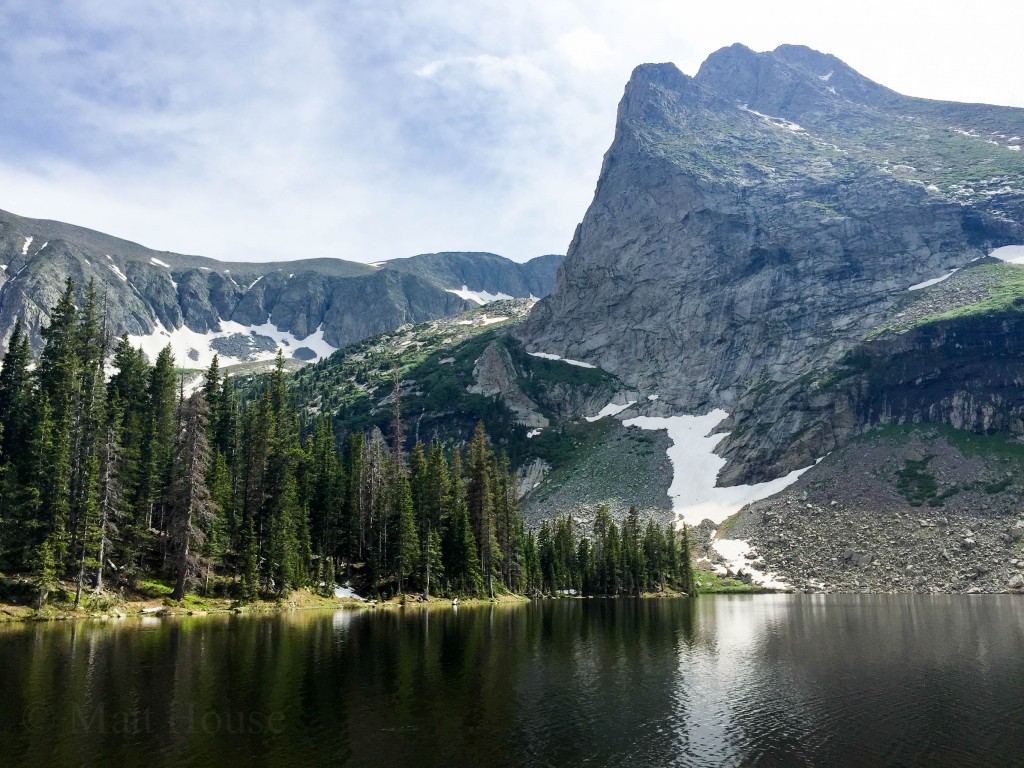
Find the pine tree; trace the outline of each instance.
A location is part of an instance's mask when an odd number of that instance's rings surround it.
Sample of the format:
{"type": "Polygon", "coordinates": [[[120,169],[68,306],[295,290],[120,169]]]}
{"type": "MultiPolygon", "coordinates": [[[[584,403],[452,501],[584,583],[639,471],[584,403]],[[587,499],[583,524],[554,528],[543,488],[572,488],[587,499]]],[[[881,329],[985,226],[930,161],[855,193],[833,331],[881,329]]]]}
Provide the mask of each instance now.
{"type": "Polygon", "coordinates": [[[361,527],[366,536],[365,556],[371,584],[375,584],[382,579],[388,561],[387,468],[387,447],[382,432],[376,427],[370,431],[364,456],[364,464],[361,472],[360,513],[365,516],[361,522],[361,527]]]}
{"type": "Polygon", "coordinates": [[[395,529],[394,544],[394,570],[397,577],[398,594],[403,594],[407,579],[418,570],[419,564],[420,541],[416,529],[412,495],[408,474],[403,464],[399,464],[400,456],[393,456],[392,461],[394,465],[393,471],[392,511],[395,529]]]}
{"type": "Polygon", "coordinates": [[[174,459],[170,481],[165,492],[164,507],[168,522],[168,531],[174,554],[176,578],[172,599],[182,600],[189,582],[194,578],[201,564],[201,553],[207,530],[216,513],[216,506],[210,496],[206,483],[210,454],[207,435],[208,407],[201,392],[197,392],[180,404],[180,425],[173,448],[174,459]]]}
{"type": "Polygon", "coordinates": [[[306,447],[307,480],[304,495],[308,500],[311,534],[314,550],[320,558],[329,558],[332,562],[332,571],[338,555],[343,501],[343,477],[330,420],[324,416],[318,420],[313,434],[306,447]]]}
{"type": "Polygon", "coordinates": [[[346,443],[345,461],[345,495],[343,509],[343,518],[341,522],[342,551],[346,562],[346,573],[351,576],[353,562],[364,561],[367,536],[365,525],[367,512],[364,506],[364,471],[367,460],[365,435],[361,432],[356,432],[350,435],[346,443]]]}
{"type": "Polygon", "coordinates": [[[41,508],[48,518],[40,521],[45,529],[46,557],[36,557],[36,562],[52,564],[55,573],[63,572],[68,564],[70,545],[71,488],[73,437],[77,401],[81,393],[81,378],[77,310],[74,303],[74,282],[69,278],[64,292],[51,314],[51,322],[42,332],[44,343],[37,370],[40,394],[46,403],[48,411],[46,449],[40,453],[41,460],[36,479],[41,508]]]}
{"type": "Polygon", "coordinates": [[[294,473],[290,469],[286,469],[279,487],[270,502],[269,527],[266,544],[266,556],[268,584],[272,591],[279,595],[283,595],[289,590],[301,586],[304,582],[304,566],[302,557],[301,534],[299,523],[299,501],[294,473]]]}
{"type": "Polygon", "coordinates": [[[541,581],[541,591],[550,594],[554,594],[558,588],[558,576],[554,541],[551,526],[549,520],[543,520],[537,536],[537,549],[541,581]]]}
{"type": "Polygon", "coordinates": [[[214,354],[211,364],[204,375],[204,380],[202,389],[204,398],[210,413],[210,421],[215,423],[216,415],[219,411],[219,402],[222,395],[221,380],[219,364],[219,355],[214,354]]]}
{"type": "Polygon", "coordinates": [[[574,578],[574,587],[579,594],[590,593],[594,570],[593,565],[593,555],[590,541],[586,536],[581,536],[577,547],[575,568],[576,578],[574,578]]]}
{"type": "Polygon", "coordinates": [[[466,497],[465,486],[461,478],[461,456],[457,450],[453,455],[451,468],[452,472],[450,501],[452,538],[450,558],[448,562],[449,581],[458,593],[470,595],[479,595],[483,586],[476,540],[470,520],[466,497]]]}
{"type": "Polygon", "coordinates": [[[170,483],[174,457],[173,453],[177,429],[176,420],[177,386],[174,357],[169,344],[158,355],[149,377],[147,410],[148,416],[140,453],[140,489],[137,500],[139,505],[136,515],[139,522],[137,529],[142,537],[147,538],[149,530],[155,527],[160,532],[166,532],[166,524],[160,491],[170,483]]]}
{"type": "Polygon", "coordinates": [[[665,576],[663,564],[663,556],[664,542],[660,527],[654,523],[653,519],[649,519],[643,535],[642,552],[646,565],[645,582],[642,589],[649,591],[664,591],[665,583],[665,576]]]}
{"type": "Polygon", "coordinates": [[[27,334],[22,333],[20,318],[16,320],[0,373],[0,469],[0,554],[14,569],[25,562],[26,533],[34,520],[32,488],[29,483],[32,471],[32,453],[30,449],[33,431],[32,415],[34,392],[30,370],[31,352],[27,334]]]}
{"type": "Polygon", "coordinates": [[[593,553],[595,576],[595,589],[597,593],[607,595],[614,594],[615,589],[612,584],[613,575],[610,571],[611,567],[608,556],[609,538],[609,533],[612,520],[607,505],[601,504],[596,510],[592,531],[594,536],[593,553]]]}
{"type": "Polygon", "coordinates": [[[426,542],[423,555],[424,585],[424,597],[429,600],[431,587],[431,577],[439,578],[444,571],[442,556],[442,544],[440,534],[431,526],[427,532],[426,542]]]}
{"type": "Polygon", "coordinates": [[[36,550],[32,568],[32,572],[37,594],[37,604],[40,609],[44,606],[50,593],[57,584],[57,573],[58,565],[56,551],[55,535],[51,533],[36,550]]]}
{"type": "Polygon", "coordinates": [[[147,539],[148,520],[144,515],[150,504],[142,499],[148,492],[149,485],[143,479],[143,446],[151,416],[149,405],[149,366],[142,350],[133,348],[126,334],[115,345],[113,366],[117,369],[106,386],[109,411],[121,414],[117,428],[120,444],[119,482],[123,499],[123,524],[120,538],[121,572],[130,578],[141,561],[143,543],[147,539]]]}
{"type": "Polygon", "coordinates": [[[523,583],[519,590],[524,594],[540,594],[543,589],[543,577],[539,555],[537,538],[532,531],[525,531],[523,546],[523,556],[524,570],[523,583]]]}
{"type": "Polygon", "coordinates": [[[276,423],[269,394],[265,391],[258,403],[247,407],[243,414],[243,434],[241,458],[242,466],[242,512],[240,526],[244,541],[239,549],[244,552],[245,568],[247,574],[252,562],[260,563],[267,529],[268,505],[271,495],[269,480],[271,459],[276,435],[276,423]]]}
{"type": "Polygon", "coordinates": [[[630,507],[626,519],[623,523],[622,538],[625,585],[625,591],[634,594],[638,594],[644,589],[646,569],[642,545],[642,535],[638,509],[635,505],[630,507]]]}
{"type": "Polygon", "coordinates": [[[478,421],[469,450],[468,459],[468,482],[466,494],[468,510],[474,533],[478,543],[481,572],[490,597],[494,597],[493,584],[494,570],[500,566],[501,551],[497,541],[494,517],[493,476],[491,465],[491,455],[487,445],[487,438],[483,423],[478,421]]]}
{"type": "Polygon", "coordinates": [[[97,593],[102,590],[105,565],[109,557],[110,548],[118,529],[117,524],[122,514],[123,499],[120,478],[123,457],[121,452],[120,435],[121,416],[117,402],[108,402],[103,434],[98,453],[99,466],[98,521],[98,536],[95,569],[94,589],[97,593]]]}
{"type": "Polygon", "coordinates": [[[679,560],[679,574],[678,581],[681,590],[690,595],[695,594],[695,589],[692,566],[691,547],[687,525],[684,522],[681,538],[679,560]]]}
{"type": "Polygon", "coordinates": [[[3,426],[2,440],[0,440],[0,460],[5,466],[16,460],[19,453],[25,449],[30,398],[32,397],[32,379],[29,367],[31,360],[31,351],[27,334],[22,332],[21,320],[17,317],[0,372],[0,422],[3,426]]]}
{"type": "Polygon", "coordinates": [[[80,360],[81,380],[79,396],[73,421],[71,495],[71,508],[72,544],[78,550],[78,570],[75,606],[80,604],[87,571],[95,571],[99,565],[98,558],[104,536],[100,496],[101,447],[105,437],[104,423],[106,411],[103,363],[106,357],[107,345],[105,322],[99,319],[94,284],[91,280],[87,287],[78,325],[78,352],[80,360]]]}
{"type": "Polygon", "coordinates": [[[612,595],[619,594],[623,586],[622,547],[618,529],[614,521],[610,521],[608,526],[606,544],[604,548],[604,571],[607,582],[607,594],[612,595]]]}
{"type": "Polygon", "coordinates": [[[252,603],[259,597],[259,565],[258,544],[254,520],[250,517],[246,522],[242,537],[241,550],[242,554],[241,571],[241,599],[243,603],[252,603]]]}
{"type": "Polygon", "coordinates": [[[304,585],[308,580],[310,552],[308,514],[302,503],[297,485],[304,454],[299,444],[297,414],[290,406],[286,383],[283,354],[278,350],[275,367],[267,394],[270,416],[274,427],[267,462],[266,485],[268,512],[265,547],[266,553],[266,575],[269,587],[279,594],[304,585]]]}

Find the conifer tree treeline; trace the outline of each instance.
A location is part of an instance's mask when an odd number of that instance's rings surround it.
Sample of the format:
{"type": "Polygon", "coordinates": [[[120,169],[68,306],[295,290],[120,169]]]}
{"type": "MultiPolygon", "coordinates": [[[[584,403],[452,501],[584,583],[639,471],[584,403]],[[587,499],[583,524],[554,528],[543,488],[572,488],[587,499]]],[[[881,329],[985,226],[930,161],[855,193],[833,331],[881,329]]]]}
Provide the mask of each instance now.
{"type": "Polygon", "coordinates": [[[687,528],[677,532],[671,524],[664,528],[652,520],[642,523],[637,507],[633,506],[619,528],[605,505],[597,508],[591,531],[587,532],[570,516],[542,523],[537,538],[537,560],[539,591],[546,593],[570,593],[588,595],[638,595],[645,592],[664,592],[666,588],[692,594],[694,585],[687,528]]]}
{"type": "Polygon", "coordinates": [[[571,518],[544,525],[537,536],[526,529],[516,507],[515,480],[505,457],[492,451],[482,422],[466,450],[416,444],[406,456],[397,382],[390,440],[378,429],[348,435],[341,445],[326,416],[302,440],[297,410],[289,401],[282,356],[260,397],[243,405],[214,359],[201,388],[186,396],[169,346],[152,363],[123,336],[109,352],[105,326],[91,284],[79,309],[70,279],[44,333],[45,348],[33,370],[27,335],[16,324],[0,376],[0,570],[33,574],[41,604],[60,582],[75,584],[75,604],[90,592],[155,575],[169,580],[176,600],[192,589],[250,600],[280,596],[299,587],[330,588],[349,579],[371,594],[493,595],[500,592],[531,594],[569,590],[592,594],[631,593],[668,586],[688,588],[689,560],[675,533],[649,522],[644,528],[634,510],[619,531],[605,509],[599,510],[591,537],[580,536],[571,518]]]}

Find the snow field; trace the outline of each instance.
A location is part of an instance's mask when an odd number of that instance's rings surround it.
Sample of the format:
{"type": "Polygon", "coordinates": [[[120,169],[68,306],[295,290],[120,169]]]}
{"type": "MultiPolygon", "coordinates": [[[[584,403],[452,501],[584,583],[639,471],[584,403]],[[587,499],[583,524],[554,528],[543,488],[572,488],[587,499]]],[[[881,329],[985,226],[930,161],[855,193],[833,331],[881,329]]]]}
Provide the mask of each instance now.
{"type": "MultiPolygon", "coordinates": [[[[273,339],[286,353],[302,347],[310,348],[316,355],[312,362],[328,356],[337,349],[324,341],[324,332],[322,326],[305,338],[299,339],[287,331],[279,331],[269,319],[265,324],[248,326],[232,321],[220,320],[221,330],[201,333],[184,326],[169,331],[158,320],[156,330],[147,335],[129,335],[129,342],[136,348],[141,347],[151,362],[155,360],[160,351],[169,344],[179,366],[206,368],[211,364],[215,351],[211,345],[212,340],[239,334],[247,335],[258,334],[273,339]],[[189,354],[193,351],[198,354],[198,360],[189,354]]],[[[219,360],[222,366],[262,360],[274,360],[277,351],[263,351],[254,354],[252,360],[243,360],[230,356],[220,355],[219,360]]]]}
{"type": "Polygon", "coordinates": [[[506,294],[502,293],[493,294],[486,291],[478,291],[470,290],[467,285],[463,285],[461,289],[445,289],[447,292],[452,293],[467,301],[472,301],[481,306],[494,301],[503,300],[509,300],[515,298],[506,294]]]}
{"type": "Polygon", "coordinates": [[[714,448],[729,433],[721,432],[709,434],[728,414],[724,410],[716,409],[703,416],[690,415],[666,417],[641,416],[622,421],[624,426],[652,430],[665,429],[673,443],[667,453],[673,468],[673,479],[668,491],[677,522],[695,525],[708,518],[717,525],[747,504],[775,494],[794,482],[807,468],[796,470],[780,478],[760,484],[720,487],[716,486],[718,473],[728,462],[714,453],[714,448]]]}

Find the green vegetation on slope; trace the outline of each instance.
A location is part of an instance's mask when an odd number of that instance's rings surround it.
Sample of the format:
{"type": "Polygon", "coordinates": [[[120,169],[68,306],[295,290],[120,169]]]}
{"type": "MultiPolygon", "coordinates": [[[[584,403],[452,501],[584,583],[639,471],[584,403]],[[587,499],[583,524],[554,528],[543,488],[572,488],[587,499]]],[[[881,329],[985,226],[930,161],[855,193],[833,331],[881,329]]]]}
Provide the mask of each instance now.
{"type": "Polygon", "coordinates": [[[897,333],[931,324],[991,314],[1010,312],[1024,312],[1024,268],[1018,265],[989,260],[989,262],[967,267],[936,286],[916,292],[900,301],[893,310],[893,318],[868,334],[867,341],[891,333],[897,333]]]}

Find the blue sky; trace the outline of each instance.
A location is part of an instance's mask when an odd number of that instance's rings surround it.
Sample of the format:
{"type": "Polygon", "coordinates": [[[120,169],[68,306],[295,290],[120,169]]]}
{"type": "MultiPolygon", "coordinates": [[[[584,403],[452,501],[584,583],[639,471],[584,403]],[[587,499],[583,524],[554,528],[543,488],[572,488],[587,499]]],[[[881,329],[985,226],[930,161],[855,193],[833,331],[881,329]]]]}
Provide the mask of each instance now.
{"type": "Polygon", "coordinates": [[[1010,2],[924,5],[927,14],[904,3],[742,2],[696,4],[679,0],[503,0],[368,0],[192,2],[4,0],[0,19],[0,207],[24,215],[68,221],[165,249],[239,260],[327,256],[369,261],[440,250],[490,250],[521,260],[544,253],[563,253],[590,200],[603,154],[612,137],[616,104],[633,66],[646,61],[672,61],[690,75],[710,52],[737,41],[761,51],[788,41],[833,53],[870,78],[911,95],[1024,106],[1024,48],[1016,38],[1024,27],[1024,4],[1010,2]]]}

